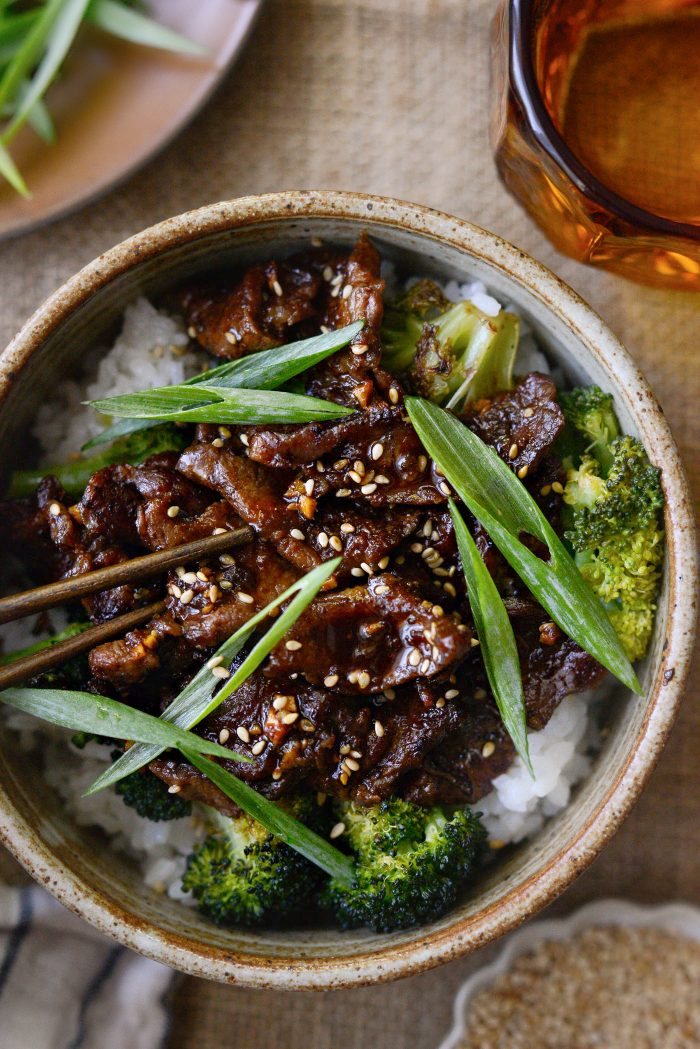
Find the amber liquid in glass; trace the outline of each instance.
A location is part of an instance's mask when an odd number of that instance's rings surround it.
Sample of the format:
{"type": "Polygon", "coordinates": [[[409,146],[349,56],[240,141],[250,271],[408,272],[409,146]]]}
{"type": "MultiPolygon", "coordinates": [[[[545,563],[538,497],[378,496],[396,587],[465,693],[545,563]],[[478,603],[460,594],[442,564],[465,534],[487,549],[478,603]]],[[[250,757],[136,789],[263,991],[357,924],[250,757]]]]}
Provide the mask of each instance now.
{"type": "Polygon", "coordinates": [[[561,36],[562,53],[557,54],[557,33],[549,36],[547,60],[540,64],[541,88],[551,114],[571,151],[601,183],[638,207],[665,218],[700,226],[700,4],[681,3],[675,12],[646,17],[655,4],[640,0],[632,5],[618,4],[633,13],[599,23],[589,22],[578,36],[573,54],[566,55],[563,50],[573,42],[568,33],[561,36]]]}

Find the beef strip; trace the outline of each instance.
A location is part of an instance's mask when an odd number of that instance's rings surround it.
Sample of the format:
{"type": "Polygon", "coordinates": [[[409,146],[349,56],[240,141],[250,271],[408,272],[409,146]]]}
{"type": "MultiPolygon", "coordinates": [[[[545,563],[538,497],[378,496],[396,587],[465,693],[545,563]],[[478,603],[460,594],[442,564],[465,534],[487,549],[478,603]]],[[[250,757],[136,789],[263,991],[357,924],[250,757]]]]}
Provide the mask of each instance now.
{"type": "Polygon", "coordinates": [[[512,390],[503,392],[469,406],[463,418],[471,430],[497,451],[499,455],[517,471],[525,470],[525,475],[534,472],[540,462],[550,451],[565,425],[564,416],[557,402],[556,386],[550,377],[533,372],[522,378],[512,390]]]}

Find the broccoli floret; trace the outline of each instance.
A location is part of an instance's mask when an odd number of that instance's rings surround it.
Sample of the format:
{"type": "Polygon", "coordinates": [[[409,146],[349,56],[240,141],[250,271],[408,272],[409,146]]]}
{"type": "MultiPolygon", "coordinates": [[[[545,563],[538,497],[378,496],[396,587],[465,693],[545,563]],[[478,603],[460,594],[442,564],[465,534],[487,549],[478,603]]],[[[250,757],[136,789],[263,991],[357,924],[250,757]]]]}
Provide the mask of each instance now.
{"type": "MultiPolygon", "coordinates": [[[[317,890],[324,876],[319,868],[271,834],[258,822],[244,814],[233,820],[211,811],[211,817],[217,828],[189,859],[182,885],[184,889],[193,893],[201,911],[219,925],[229,924],[250,926],[271,923],[301,907],[317,890]]],[[[280,803],[298,819],[320,833],[328,830],[327,818],[311,796],[305,796],[280,803]]]]}
{"type": "Polygon", "coordinates": [[[606,478],[601,477],[602,465],[589,454],[584,455],[579,467],[568,470],[564,501],[570,508],[571,527],[564,533],[575,552],[576,562],[582,574],[605,605],[612,623],[630,660],[637,660],[645,655],[651,638],[664,554],[663,533],[660,520],[663,498],[658,469],[651,464],[639,441],[627,436],[614,438],[608,450],[610,463],[606,478]]]}
{"type": "MultiPolygon", "coordinates": [[[[76,690],[83,690],[89,675],[87,656],[76,656],[57,667],[44,671],[31,680],[34,685],[46,688],[60,688],[76,690]]],[[[77,621],[70,624],[61,631],[47,638],[42,639],[20,650],[0,656],[0,666],[9,665],[24,657],[33,655],[80,634],[93,625],[88,621],[77,621]]]]}
{"type": "Polygon", "coordinates": [[[391,799],[376,806],[366,808],[350,803],[337,803],[336,816],[346,826],[341,839],[348,844],[356,859],[356,882],[351,888],[331,880],[321,895],[321,903],[331,910],[343,928],[368,926],[379,932],[387,932],[436,919],[453,906],[460,891],[468,881],[485,838],[485,834],[478,817],[465,808],[450,814],[438,807],[424,809],[399,799],[391,799]]]}
{"type": "Polygon", "coordinates": [[[137,465],[154,455],[169,451],[182,451],[189,442],[188,431],[173,424],[164,424],[142,429],[114,441],[110,447],[88,458],[82,458],[68,463],[46,467],[39,471],[35,470],[16,471],[12,474],[8,495],[13,498],[32,495],[42,478],[48,475],[55,476],[69,495],[78,495],[82,493],[93,474],[104,467],[117,463],[126,463],[137,465]]]}
{"type": "MultiPolygon", "coordinates": [[[[125,804],[136,811],[139,816],[157,822],[178,819],[191,815],[192,809],[191,802],[169,793],[167,785],[147,769],[141,769],[125,777],[116,784],[115,789],[116,794],[122,797],[125,804]]],[[[113,757],[121,755],[121,751],[116,751],[113,757]]]]}
{"type": "Polygon", "coordinates": [[[467,301],[451,305],[436,285],[429,281],[422,281],[412,287],[405,297],[388,310],[382,332],[384,363],[395,374],[405,374],[416,392],[438,403],[448,402],[451,408],[462,402],[489,396],[498,391],[512,387],[512,371],[519,338],[519,321],[515,315],[502,311],[494,318],[467,301]]]}
{"type": "Polygon", "coordinates": [[[620,434],[619,424],[615,414],[612,395],[604,393],[598,386],[579,387],[568,393],[560,396],[560,403],[567,421],[583,437],[585,444],[585,451],[595,458],[600,465],[601,476],[606,477],[612,463],[612,443],[620,434]]]}

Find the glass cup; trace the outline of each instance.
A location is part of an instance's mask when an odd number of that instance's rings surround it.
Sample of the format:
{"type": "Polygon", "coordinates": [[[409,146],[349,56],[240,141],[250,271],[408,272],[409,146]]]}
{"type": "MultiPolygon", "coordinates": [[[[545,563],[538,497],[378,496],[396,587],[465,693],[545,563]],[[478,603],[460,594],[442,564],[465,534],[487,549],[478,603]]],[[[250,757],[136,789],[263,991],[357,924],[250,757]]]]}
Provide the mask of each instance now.
{"type": "Polygon", "coordinates": [[[700,123],[700,60],[700,0],[503,0],[494,20],[492,62],[493,86],[492,142],[501,179],[560,251],[581,261],[602,266],[645,284],[700,291],[700,143],[692,131],[696,120],[700,123]],[[571,118],[571,99],[581,86],[581,76],[597,102],[593,108],[582,105],[571,118]],[[650,161],[632,152],[640,134],[648,134],[653,147],[650,161]],[[633,76],[627,62],[646,54],[650,56],[643,78],[633,76]],[[653,62],[654,49],[665,48],[666,63],[653,62]],[[688,152],[674,153],[681,146],[686,135],[688,152]],[[688,171],[679,169],[678,159],[688,163],[688,171]]]}

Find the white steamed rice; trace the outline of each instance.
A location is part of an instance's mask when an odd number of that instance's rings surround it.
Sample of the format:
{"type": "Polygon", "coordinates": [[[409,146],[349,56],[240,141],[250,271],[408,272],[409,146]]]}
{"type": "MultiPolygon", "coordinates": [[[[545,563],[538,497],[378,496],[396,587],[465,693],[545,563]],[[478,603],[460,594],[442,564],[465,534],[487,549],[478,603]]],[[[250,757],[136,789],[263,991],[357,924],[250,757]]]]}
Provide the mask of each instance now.
{"type": "MultiPolygon", "coordinates": [[[[146,884],[188,904],[193,902],[180,886],[188,855],[207,831],[199,815],[158,824],[141,818],[115,794],[108,790],[86,799],[80,795],[110,761],[108,748],[90,744],[81,752],[70,744],[70,733],[49,727],[15,711],[7,711],[8,725],[18,732],[20,745],[29,751],[41,745],[47,781],[65,803],[66,809],[80,826],[98,826],[109,836],[117,850],[126,852],[142,865],[146,884]]],[[[156,309],[142,297],[126,308],[122,331],[111,350],[102,357],[96,371],[82,379],[67,379],[58,386],[54,397],[40,408],[34,430],[46,463],[64,461],[102,428],[94,412],[82,404],[85,400],[111,396],[141,388],[181,382],[202,368],[201,358],[187,350],[188,338],[182,321],[156,309]]],[[[564,699],[543,731],[529,733],[529,746],[536,776],[532,779],[520,759],[494,781],[492,792],[474,807],[483,814],[483,821],[494,847],[520,841],[538,832],[546,820],[566,807],[573,786],[587,776],[594,737],[589,696],[581,695],[564,699]]],[[[489,315],[496,316],[501,307],[481,282],[462,284],[450,280],[443,290],[452,301],[468,299],[489,315]]],[[[548,361],[537,346],[529,328],[523,325],[516,371],[534,370],[550,372],[548,361]]],[[[37,638],[31,632],[32,624],[27,621],[0,627],[3,650],[12,651],[37,638]]],[[[61,628],[60,614],[52,613],[54,630],[61,628]]]]}

